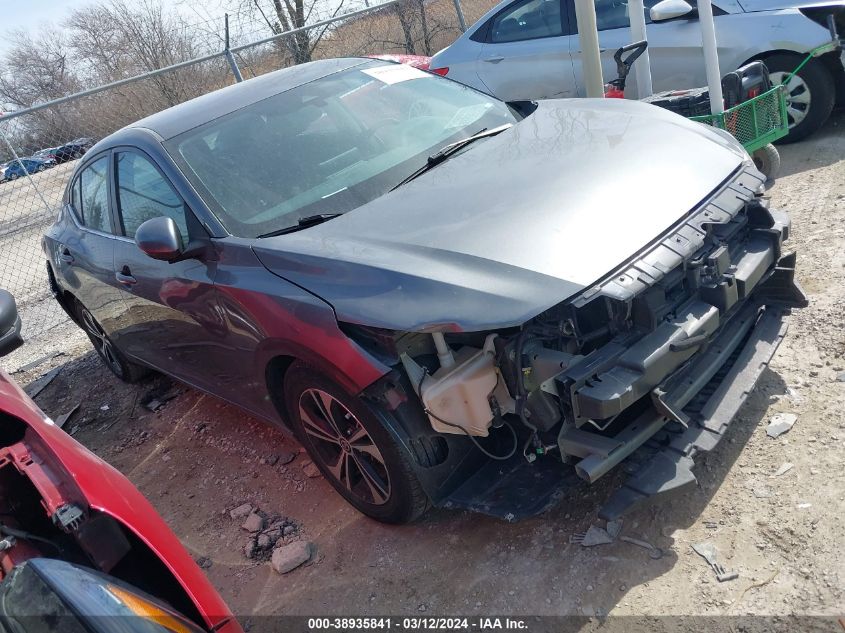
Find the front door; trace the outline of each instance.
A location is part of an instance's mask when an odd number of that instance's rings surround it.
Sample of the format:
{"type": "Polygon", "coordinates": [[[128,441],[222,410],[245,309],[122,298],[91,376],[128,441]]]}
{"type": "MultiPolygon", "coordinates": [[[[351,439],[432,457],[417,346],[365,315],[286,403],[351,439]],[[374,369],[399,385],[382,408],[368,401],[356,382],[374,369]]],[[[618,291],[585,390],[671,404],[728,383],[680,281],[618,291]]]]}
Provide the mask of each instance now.
{"type": "Polygon", "coordinates": [[[214,384],[213,373],[209,368],[209,348],[217,343],[222,333],[213,284],[216,262],[193,259],[173,263],[152,259],[140,250],[134,242],[135,232],[144,221],[161,216],[171,217],[179,228],[184,244],[199,237],[207,237],[193,214],[149,157],[135,150],[116,150],[114,154],[114,193],[118,226],[122,238],[114,244],[114,277],[123,297],[123,310],[119,331],[115,333],[115,341],[125,353],[191,384],[206,388],[214,384]]]}
{"type": "Polygon", "coordinates": [[[561,11],[561,0],[517,0],[492,18],[477,64],[477,70],[479,77],[493,95],[505,101],[571,97],[575,95],[575,86],[568,40],[564,35],[569,29],[567,16],[561,11]]]}
{"type": "MultiPolygon", "coordinates": [[[[665,90],[691,88],[706,85],[706,76],[701,47],[701,37],[699,21],[693,17],[688,19],[683,18],[660,23],[651,23],[649,9],[660,0],[644,0],[649,55],[651,64],[653,90],[657,92],[665,90]]],[[[627,0],[595,0],[596,16],[601,51],[603,79],[606,84],[618,75],[613,55],[617,49],[632,42],[627,0]]],[[[571,44],[573,60],[573,71],[579,96],[586,96],[580,43],[575,18],[574,0],[564,0],[565,12],[570,15],[572,27],[571,44]]],[[[638,94],[634,69],[627,78],[626,96],[633,98],[638,94]]]]}

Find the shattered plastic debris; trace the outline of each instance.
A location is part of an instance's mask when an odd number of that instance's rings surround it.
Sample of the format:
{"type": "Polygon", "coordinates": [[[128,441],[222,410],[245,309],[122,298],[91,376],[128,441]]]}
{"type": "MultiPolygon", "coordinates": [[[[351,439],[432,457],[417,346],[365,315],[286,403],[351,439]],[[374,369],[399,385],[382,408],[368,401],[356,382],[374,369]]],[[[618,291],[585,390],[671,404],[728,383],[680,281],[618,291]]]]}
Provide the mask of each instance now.
{"type": "Polygon", "coordinates": [[[726,572],[725,568],[717,563],[717,551],[715,545],[709,542],[693,544],[691,546],[694,551],[705,559],[711,568],[716,574],[718,582],[724,582],[738,578],[738,572],[726,572]]]}
{"type": "Polygon", "coordinates": [[[25,388],[25,391],[29,397],[33,399],[45,388],[46,388],[59,373],[62,369],[62,365],[51,370],[33,382],[25,388]]]}
{"type": "Polygon", "coordinates": [[[77,403],[71,409],[57,417],[55,421],[56,426],[63,429],[67,422],[74,414],[79,408],[81,404],[77,403]]]}
{"type": "Polygon", "coordinates": [[[614,521],[608,521],[606,526],[606,530],[612,539],[616,539],[621,532],[623,523],[621,519],[614,521]]]}
{"type": "Polygon", "coordinates": [[[792,463],[787,462],[782,464],[774,474],[775,477],[780,476],[790,471],[793,467],[792,463]]]}
{"type": "Polygon", "coordinates": [[[656,560],[662,558],[663,554],[662,550],[645,541],[627,536],[620,536],[620,540],[649,550],[649,557],[656,560]]]}
{"type": "Polygon", "coordinates": [[[797,415],[790,413],[777,413],[772,418],[766,429],[767,435],[773,438],[776,438],[790,430],[797,420],[797,415]]]}
{"type": "Polygon", "coordinates": [[[603,544],[611,544],[614,540],[606,530],[595,526],[591,526],[585,533],[579,533],[573,534],[570,538],[570,543],[578,543],[585,547],[590,547],[603,544]]]}

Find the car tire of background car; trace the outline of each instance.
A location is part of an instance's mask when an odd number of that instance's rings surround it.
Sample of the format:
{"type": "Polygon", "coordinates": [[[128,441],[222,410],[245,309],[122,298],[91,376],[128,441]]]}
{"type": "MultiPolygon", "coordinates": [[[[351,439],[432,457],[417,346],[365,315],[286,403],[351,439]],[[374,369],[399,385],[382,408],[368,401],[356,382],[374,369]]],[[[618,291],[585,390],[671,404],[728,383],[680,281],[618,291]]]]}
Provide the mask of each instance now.
{"type": "Polygon", "coordinates": [[[766,176],[766,187],[768,188],[773,184],[779,173],[781,165],[780,155],[777,149],[770,143],[753,152],[752,158],[757,169],[766,176]]]}
{"type": "Polygon", "coordinates": [[[399,524],[413,521],[429,508],[429,500],[412,470],[406,452],[393,439],[376,412],[364,401],[350,394],[339,385],[307,364],[297,361],[286,371],[284,385],[284,402],[292,428],[321,472],[342,497],[362,513],[381,522],[399,524]]]}
{"type": "MultiPolygon", "coordinates": [[[[788,113],[792,104],[792,112],[801,112],[802,116],[798,122],[794,123],[793,115],[790,114],[790,130],[788,135],[776,142],[785,144],[802,140],[822,127],[832,112],[835,101],[835,88],[832,75],[819,60],[810,60],[794,78],[794,86],[788,87],[787,102],[788,113]]],[[[774,84],[781,83],[801,62],[803,58],[797,55],[777,54],[764,60],[774,84]]]]}
{"type": "Polygon", "coordinates": [[[8,175],[8,180],[12,181],[17,179],[19,176],[19,175],[15,173],[8,175]]]}
{"type": "Polygon", "coordinates": [[[91,341],[98,355],[109,370],[122,381],[129,383],[136,383],[149,374],[151,370],[128,360],[111,341],[95,318],[82,304],[76,301],[76,310],[78,322],[91,341]]]}
{"type": "Polygon", "coordinates": [[[45,171],[46,167],[46,165],[42,165],[44,164],[40,165],[39,165],[36,170],[37,172],[41,172],[45,171]]]}

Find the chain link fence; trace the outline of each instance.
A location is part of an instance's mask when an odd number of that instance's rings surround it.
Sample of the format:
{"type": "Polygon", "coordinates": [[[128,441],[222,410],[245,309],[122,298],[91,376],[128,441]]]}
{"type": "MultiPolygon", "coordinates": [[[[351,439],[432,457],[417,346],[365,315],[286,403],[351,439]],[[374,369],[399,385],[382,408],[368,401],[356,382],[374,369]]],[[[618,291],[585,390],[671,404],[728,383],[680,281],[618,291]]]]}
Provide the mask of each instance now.
{"type": "Polygon", "coordinates": [[[64,322],[67,318],[51,296],[41,242],[43,231],[53,222],[60,207],[65,186],[77,162],[97,140],[141,118],[243,79],[249,78],[310,59],[381,54],[411,53],[429,55],[450,43],[461,31],[463,21],[474,19],[493,4],[493,0],[473,0],[471,12],[464,17],[460,0],[395,0],[375,6],[359,8],[303,27],[251,42],[229,47],[228,31],[220,38],[221,48],[198,59],[181,62],[170,67],[88,90],[23,110],[0,115],[0,286],[15,294],[27,338],[39,335],[64,322]]]}

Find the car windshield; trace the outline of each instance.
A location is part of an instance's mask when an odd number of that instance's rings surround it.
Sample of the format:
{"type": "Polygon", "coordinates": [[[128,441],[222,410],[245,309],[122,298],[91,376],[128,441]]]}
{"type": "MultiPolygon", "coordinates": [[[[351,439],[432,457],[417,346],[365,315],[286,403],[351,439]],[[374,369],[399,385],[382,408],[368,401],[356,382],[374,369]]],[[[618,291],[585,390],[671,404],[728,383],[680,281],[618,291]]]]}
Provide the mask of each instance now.
{"type": "Polygon", "coordinates": [[[227,229],[236,236],[252,238],[296,226],[302,218],[345,213],[382,195],[427,161],[427,157],[448,144],[515,121],[518,117],[502,102],[456,83],[404,65],[372,62],[313,81],[255,103],[172,138],[164,145],[227,229]]]}

